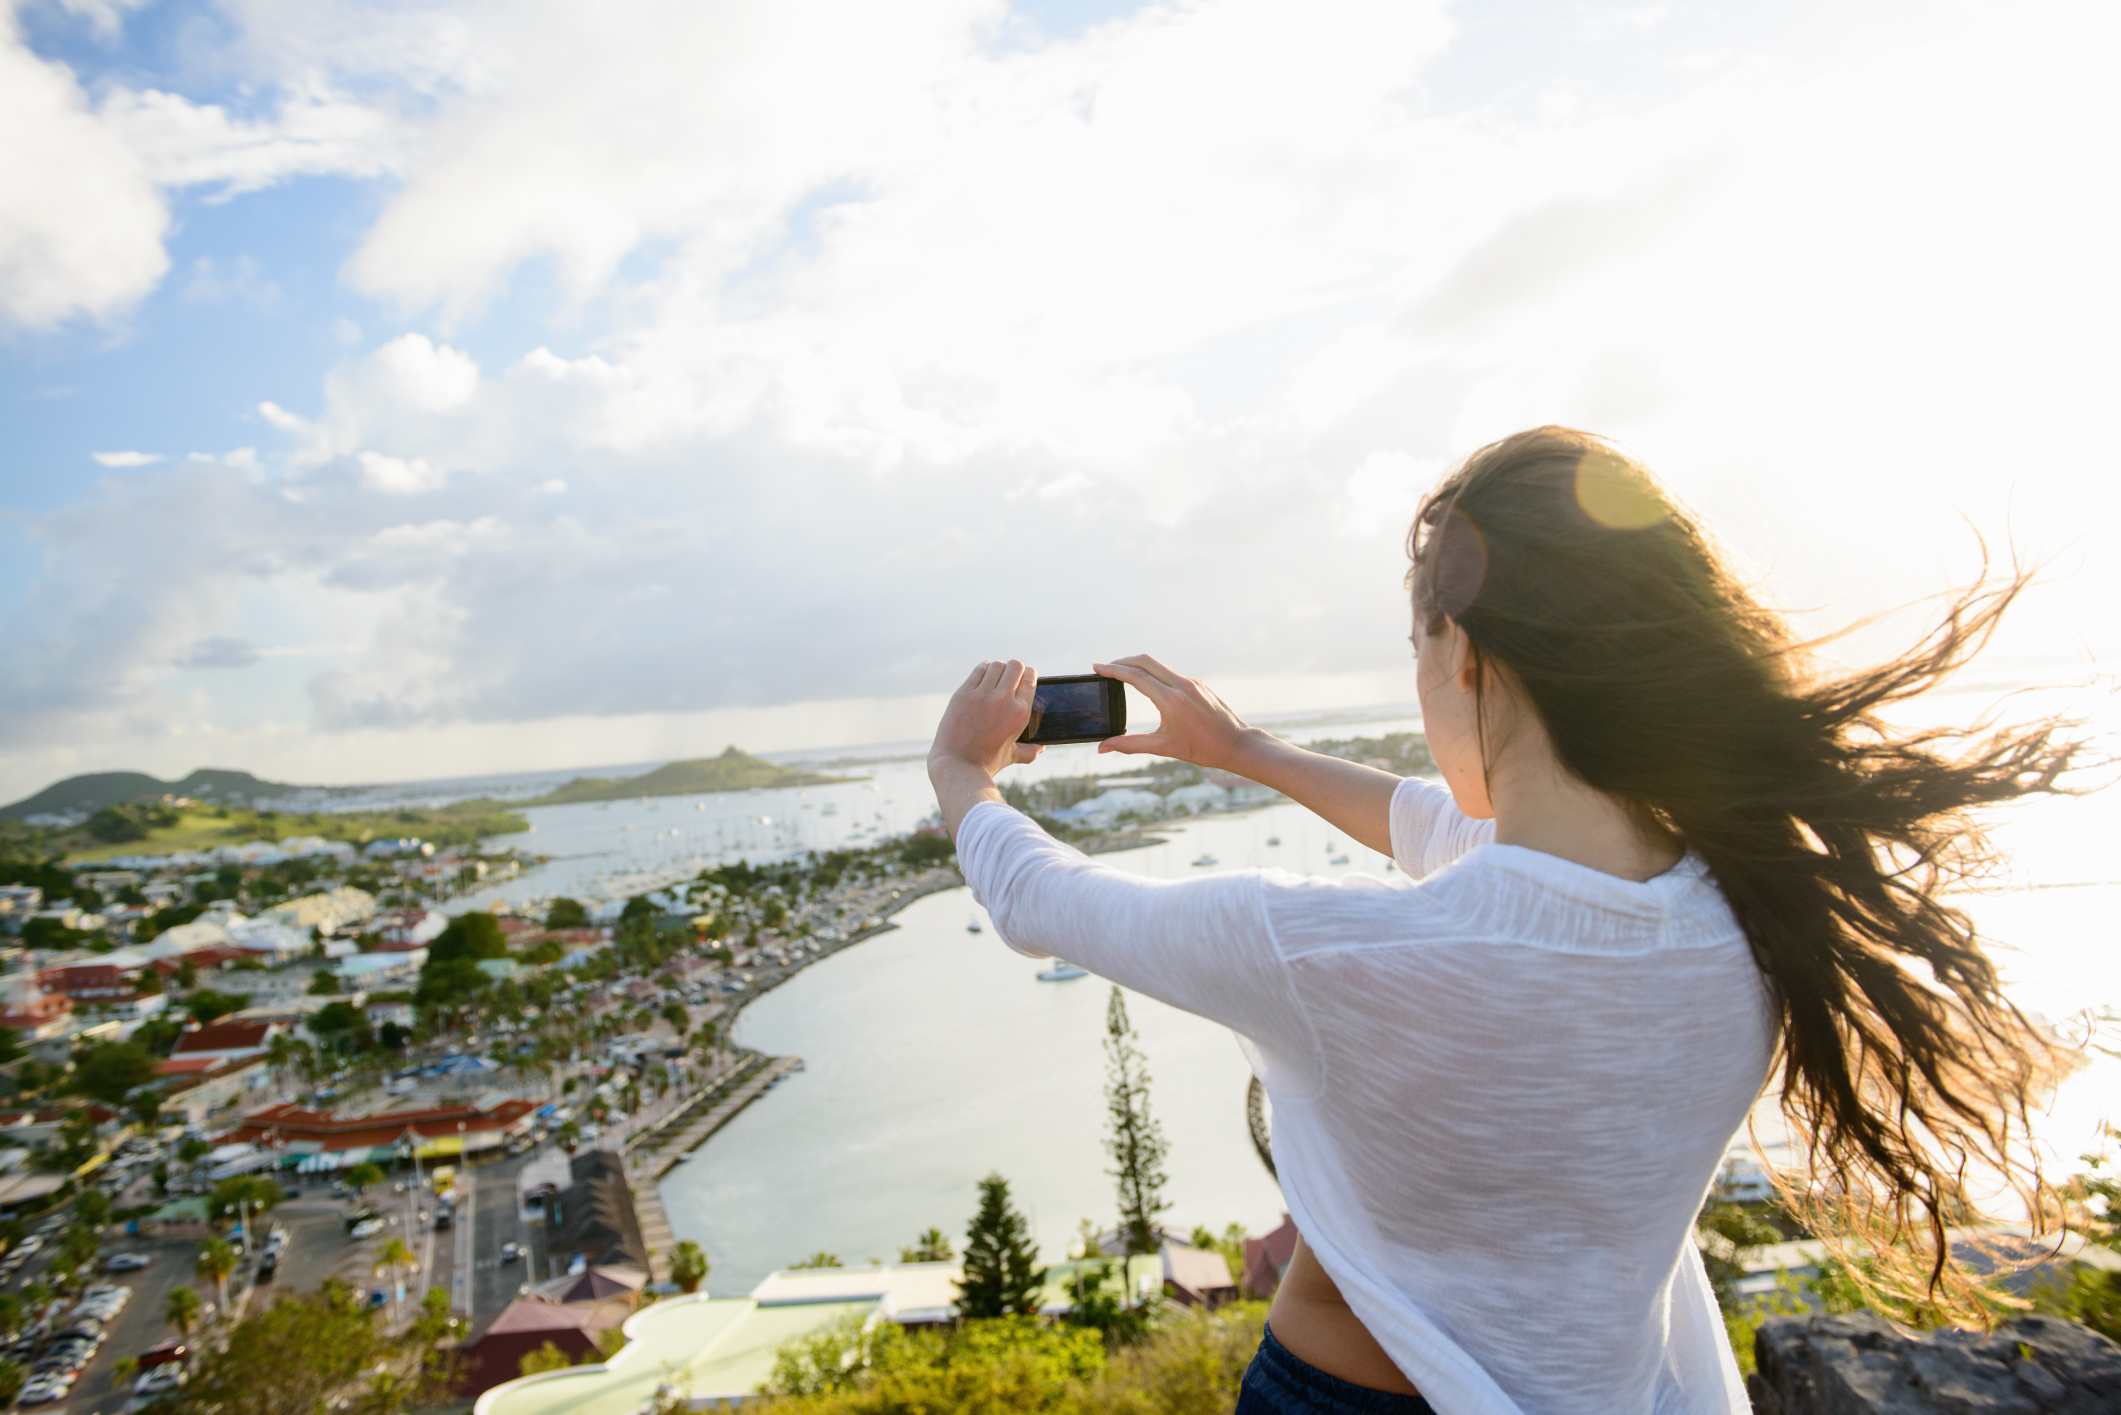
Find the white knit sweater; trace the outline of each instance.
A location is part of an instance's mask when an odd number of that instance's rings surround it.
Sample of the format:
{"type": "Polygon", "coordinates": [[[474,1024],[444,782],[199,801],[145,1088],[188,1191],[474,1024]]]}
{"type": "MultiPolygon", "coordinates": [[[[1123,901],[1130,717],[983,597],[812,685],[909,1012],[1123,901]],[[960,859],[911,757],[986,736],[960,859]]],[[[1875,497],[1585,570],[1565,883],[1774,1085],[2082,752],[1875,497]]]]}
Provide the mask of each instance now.
{"type": "Polygon", "coordinates": [[[1698,854],[1640,884],[1493,837],[1493,822],[1468,819],[1441,785],[1408,777],[1391,797],[1391,846],[1406,879],[1305,877],[1281,868],[1226,870],[1175,882],[1130,875],[1055,840],[1014,807],[986,800],[967,812],[956,839],[962,873],[1007,945],[1032,957],[1059,956],[1135,991],[1231,1026],[1270,1096],[1276,1166],[1290,1215],[1355,1314],[1442,1415],[1545,1415],[1746,1411],[1750,1406],[1691,1231],[1727,1145],[1767,1080],[1773,1027],[1769,993],[1736,921],[1698,854]]]}

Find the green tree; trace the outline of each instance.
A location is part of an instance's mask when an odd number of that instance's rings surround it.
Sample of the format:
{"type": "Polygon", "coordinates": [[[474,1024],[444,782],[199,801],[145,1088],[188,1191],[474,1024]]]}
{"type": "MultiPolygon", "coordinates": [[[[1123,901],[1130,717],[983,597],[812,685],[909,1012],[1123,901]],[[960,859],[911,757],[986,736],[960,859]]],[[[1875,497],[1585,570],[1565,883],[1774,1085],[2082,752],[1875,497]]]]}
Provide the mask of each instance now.
{"type": "Polygon", "coordinates": [[[227,1280],[237,1266],[237,1254],[230,1244],[218,1238],[213,1238],[203,1245],[196,1258],[196,1270],[199,1276],[215,1285],[220,1308],[227,1311],[227,1280]]]}
{"type": "Polygon", "coordinates": [[[448,1367],[439,1347],[456,1333],[445,1300],[437,1313],[427,1303],[400,1338],[374,1321],[357,1295],[346,1284],[329,1278],[315,1292],[282,1294],[275,1302],[261,1304],[230,1329],[225,1342],[196,1354],[189,1364],[189,1379],[171,1406],[182,1415],[324,1415],[333,1410],[353,1415],[386,1415],[435,1402],[448,1367]]]}
{"type": "Polygon", "coordinates": [[[674,1282],[686,1293],[696,1293],[709,1274],[710,1266],[709,1260],[700,1245],[691,1240],[681,1240],[672,1251],[669,1270],[670,1280],[674,1282]]]}
{"type": "MultiPolygon", "coordinates": [[[[1078,1402],[1075,1396],[1106,1367],[1105,1349],[1095,1333],[1016,1316],[962,1322],[953,1332],[909,1331],[889,1322],[863,1333],[858,1322],[844,1322],[781,1348],[764,1389],[769,1394],[800,1398],[766,1405],[767,1412],[895,1415],[899,1412],[1046,1412],[1087,1415],[1091,1408],[1078,1402]]],[[[1127,1415],[1168,1415],[1157,1406],[1141,1405],[1127,1415]]]]}
{"type": "Polygon", "coordinates": [[[11,1403],[26,1383],[27,1373],[23,1367],[11,1359],[0,1357],[0,1403],[11,1403]]]}
{"type": "Polygon", "coordinates": [[[121,1105],[129,1092],[153,1077],[156,1059],[138,1044],[128,1041],[91,1043],[74,1053],[73,1089],[113,1107],[121,1105]]]}
{"type": "Polygon", "coordinates": [[[217,1221],[238,1216],[246,1206],[253,1214],[265,1213],[284,1199],[284,1191],[276,1181],[263,1175],[252,1174],[236,1176],[217,1182],[208,1197],[210,1216],[217,1221]]]}
{"type": "Polygon", "coordinates": [[[1108,1005],[1106,1046],[1107,1062],[1108,1151],[1115,1166],[1107,1172],[1117,1180],[1121,1231],[1126,1254],[1157,1252],[1157,1214],[1170,1206],[1162,1195],[1167,1176],[1163,1166],[1169,1148],[1149,1108],[1149,1073],[1125,1007],[1123,990],[1114,985],[1108,1005]]]}
{"type": "Polygon", "coordinates": [[[590,921],[586,908],[577,900],[563,897],[554,899],[548,908],[545,923],[547,929],[571,929],[589,927],[590,921]]]}
{"type": "Polygon", "coordinates": [[[97,1188],[86,1188],[76,1195],[73,1206],[77,1220],[92,1229],[99,1228],[108,1222],[114,1204],[109,1195],[97,1188]]]}
{"type": "Polygon", "coordinates": [[[352,1167],[344,1173],[343,1180],[357,1196],[365,1189],[382,1182],[385,1176],[381,1168],[372,1162],[363,1162],[352,1167]]]}
{"type": "Polygon", "coordinates": [[[1011,1206],[1008,1182],[996,1172],[980,1180],[980,1203],[967,1233],[958,1300],[961,1315],[971,1318],[999,1317],[1009,1314],[1036,1314],[1043,1275],[1025,1218],[1011,1206]]]}
{"type": "Polygon", "coordinates": [[[932,1227],[918,1236],[914,1243],[900,1250],[899,1261],[908,1263],[948,1261],[955,1255],[952,1246],[946,1234],[938,1228],[932,1227]]]}
{"type": "Polygon", "coordinates": [[[194,991],[187,996],[184,1003],[185,1010],[201,1025],[206,1025],[225,1015],[241,1010],[246,1004],[246,999],[239,995],[201,988],[194,991]]]}
{"type": "Polygon", "coordinates": [[[507,957],[506,936],[494,915],[481,911],[471,911],[455,917],[429,946],[428,960],[464,958],[475,959],[496,959],[507,957]]]}
{"type": "Polygon", "coordinates": [[[841,1259],[836,1255],[827,1251],[820,1250],[791,1265],[792,1269],[800,1270],[805,1269],[839,1268],[843,1265],[841,1259]]]}
{"type": "Polygon", "coordinates": [[[523,1354],[518,1361],[519,1375],[526,1376],[569,1368],[577,1362],[551,1341],[546,1341],[534,1350],[523,1354]]]}
{"type": "Polygon", "coordinates": [[[164,1314],[165,1320],[179,1332],[180,1337],[188,1340],[192,1331],[200,1316],[202,1301],[196,1290],[188,1285],[180,1285],[171,1289],[166,1300],[164,1314]]]}

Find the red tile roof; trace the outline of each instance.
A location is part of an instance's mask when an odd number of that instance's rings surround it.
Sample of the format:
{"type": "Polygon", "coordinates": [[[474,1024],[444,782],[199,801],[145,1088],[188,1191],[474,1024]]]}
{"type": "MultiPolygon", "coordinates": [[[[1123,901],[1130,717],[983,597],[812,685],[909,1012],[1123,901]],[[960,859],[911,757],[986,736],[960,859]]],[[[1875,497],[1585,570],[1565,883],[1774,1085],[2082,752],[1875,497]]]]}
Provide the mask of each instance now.
{"type": "Polygon", "coordinates": [[[512,1127],[537,1108],[535,1100],[509,1100],[485,1111],[466,1106],[342,1117],[289,1104],[270,1107],[250,1115],[224,1138],[229,1141],[314,1141],[329,1150],[385,1147],[400,1141],[408,1129],[425,1138],[440,1138],[459,1134],[484,1134],[512,1127]]]}
{"type": "Polygon", "coordinates": [[[174,1049],[173,1055],[181,1056],[201,1053],[263,1049],[275,1024],[268,1021],[219,1021],[182,1034],[174,1049]]]}

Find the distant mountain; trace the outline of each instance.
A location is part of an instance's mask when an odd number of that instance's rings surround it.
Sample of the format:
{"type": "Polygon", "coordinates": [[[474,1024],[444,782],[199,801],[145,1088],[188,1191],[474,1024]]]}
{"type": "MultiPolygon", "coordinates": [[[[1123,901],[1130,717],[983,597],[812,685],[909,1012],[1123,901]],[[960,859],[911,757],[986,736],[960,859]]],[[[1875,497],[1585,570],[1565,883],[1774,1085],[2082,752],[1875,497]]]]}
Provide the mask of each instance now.
{"type": "Polygon", "coordinates": [[[25,799],[0,808],[0,819],[20,819],[35,815],[58,815],[85,812],[167,794],[235,804],[282,797],[303,788],[262,780],[244,771],[199,768],[177,781],[165,781],[145,773],[125,771],[84,774],[64,779],[25,799]]]}
{"type": "Polygon", "coordinates": [[[805,771],[765,761],[731,746],[717,757],[671,762],[641,776],[620,778],[579,777],[538,798],[513,804],[519,808],[766,788],[826,784],[860,779],[805,771]]]}

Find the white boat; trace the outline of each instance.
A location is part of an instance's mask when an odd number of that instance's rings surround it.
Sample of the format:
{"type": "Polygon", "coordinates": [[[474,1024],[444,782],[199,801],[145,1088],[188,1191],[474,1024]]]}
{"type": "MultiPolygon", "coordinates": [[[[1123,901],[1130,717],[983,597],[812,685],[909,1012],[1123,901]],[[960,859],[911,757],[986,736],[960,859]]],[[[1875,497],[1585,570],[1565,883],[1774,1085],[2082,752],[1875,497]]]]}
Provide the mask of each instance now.
{"type": "Polygon", "coordinates": [[[1195,867],[1215,866],[1218,862],[1217,857],[1211,853],[1204,853],[1190,863],[1195,867]]]}
{"type": "Polygon", "coordinates": [[[968,933],[972,933],[976,934],[983,931],[983,927],[977,918],[970,919],[966,927],[968,933]]]}
{"type": "Polygon", "coordinates": [[[1344,853],[1340,853],[1329,857],[1329,864],[1338,865],[1344,865],[1350,863],[1350,857],[1344,853]]]}
{"type": "Polygon", "coordinates": [[[1038,980],[1052,982],[1071,980],[1087,976],[1087,970],[1057,959],[1053,965],[1040,971],[1037,975],[1038,980]]]}
{"type": "Polygon", "coordinates": [[[1280,838],[1278,836],[1271,836],[1266,839],[1265,844],[1270,847],[1278,847],[1281,843],[1280,838]]]}

